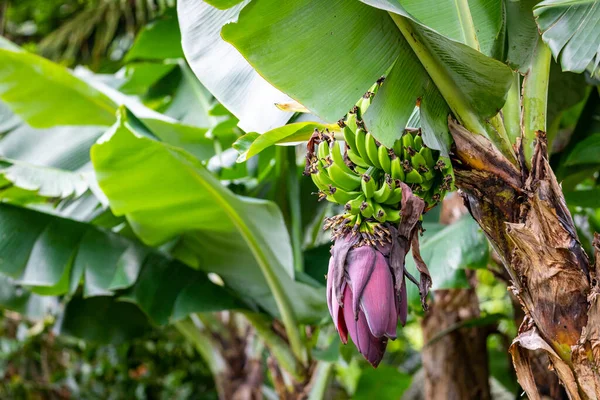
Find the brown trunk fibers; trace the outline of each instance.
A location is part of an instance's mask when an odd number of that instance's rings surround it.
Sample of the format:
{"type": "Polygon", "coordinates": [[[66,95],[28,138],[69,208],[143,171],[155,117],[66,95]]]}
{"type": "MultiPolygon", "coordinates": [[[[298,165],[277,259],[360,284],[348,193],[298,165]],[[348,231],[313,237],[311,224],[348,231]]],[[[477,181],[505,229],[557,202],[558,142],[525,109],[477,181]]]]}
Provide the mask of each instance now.
{"type": "MultiPolygon", "coordinates": [[[[489,383],[488,363],[486,343],[489,329],[485,327],[455,328],[465,321],[480,316],[479,303],[474,288],[464,289],[440,290],[435,291],[433,301],[421,324],[425,346],[422,351],[422,359],[425,378],[425,399],[430,400],[463,399],[484,400],[491,399],[489,383]]],[[[467,212],[459,196],[451,196],[442,201],[440,223],[449,224],[454,222],[467,212]]]]}
{"type": "Polygon", "coordinates": [[[456,144],[453,162],[457,186],[462,190],[466,206],[496,249],[511,279],[512,291],[519,300],[525,313],[525,318],[510,349],[519,381],[531,400],[540,399],[532,373],[530,351],[541,350],[547,354],[551,364],[571,399],[600,399],[599,345],[600,341],[600,308],[595,268],[590,271],[589,260],[580,244],[560,187],[548,163],[545,134],[539,130],[530,172],[526,167],[520,147],[518,153],[521,166],[513,166],[485,137],[471,133],[450,118],[449,127],[456,144]]]}

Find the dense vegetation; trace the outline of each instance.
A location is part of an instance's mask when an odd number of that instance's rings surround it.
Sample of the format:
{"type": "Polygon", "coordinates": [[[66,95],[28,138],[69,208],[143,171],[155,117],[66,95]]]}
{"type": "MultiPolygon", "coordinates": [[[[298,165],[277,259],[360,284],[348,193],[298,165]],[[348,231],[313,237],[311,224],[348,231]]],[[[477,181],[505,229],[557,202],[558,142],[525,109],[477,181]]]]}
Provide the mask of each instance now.
{"type": "Polygon", "coordinates": [[[600,106],[598,1],[467,1],[385,0],[341,1],[205,0],[151,1],[92,0],[8,1],[0,5],[0,304],[3,312],[0,345],[0,398],[290,398],[432,398],[512,398],[539,393],[554,398],[594,398],[597,368],[595,252],[600,245],[593,233],[600,231],[600,106]],[[372,298],[387,306],[385,312],[366,303],[372,298]]]}

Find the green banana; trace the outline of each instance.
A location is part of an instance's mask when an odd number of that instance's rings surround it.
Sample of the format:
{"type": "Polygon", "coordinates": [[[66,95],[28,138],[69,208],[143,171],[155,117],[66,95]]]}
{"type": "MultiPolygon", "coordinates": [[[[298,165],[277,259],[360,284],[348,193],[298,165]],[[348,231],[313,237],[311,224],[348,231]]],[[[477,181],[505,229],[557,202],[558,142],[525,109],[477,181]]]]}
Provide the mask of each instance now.
{"type": "Polygon", "coordinates": [[[348,148],[355,152],[357,151],[355,141],[355,135],[351,128],[346,125],[343,129],[342,129],[345,142],[348,148]]]}
{"type": "Polygon", "coordinates": [[[419,152],[421,155],[426,161],[427,166],[429,169],[433,169],[435,162],[433,158],[433,154],[431,149],[426,147],[423,147],[419,152]]]}
{"type": "Polygon", "coordinates": [[[402,144],[404,148],[405,149],[409,147],[414,148],[414,142],[412,134],[408,132],[406,132],[402,137],[402,144]]]}
{"type": "Polygon", "coordinates": [[[368,199],[374,196],[375,190],[377,189],[377,185],[374,178],[368,174],[368,172],[364,174],[363,173],[362,178],[360,184],[361,184],[361,188],[367,199],[368,199]]]}
{"type": "Polygon", "coordinates": [[[365,145],[367,154],[370,161],[372,165],[380,169],[382,168],[379,162],[377,145],[373,136],[368,132],[365,137],[365,145]]]}
{"type": "Polygon", "coordinates": [[[361,213],[363,217],[368,218],[372,217],[374,211],[373,204],[371,201],[367,200],[361,204],[361,213]]]}
{"type": "Polygon", "coordinates": [[[394,184],[390,181],[384,181],[380,188],[374,193],[373,198],[376,202],[381,203],[385,202],[391,195],[393,191],[392,184],[394,184]]]}
{"type": "Polygon", "coordinates": [[[387,200],[383,202],[383,204],[390,205],[394,205],[400,203],[402,199],[402,192],[401,187],[396,187],[392,192],[392,193],[387,200]]]}
{"type": "Polygon", "coordinates": [[[378,148],[378,157],[379,163],[381,167],[386,173],[390,174],[391,172],[391,159],[389,154],[389,150],[384,146],[383,145],[378,148]]]}
{"type": "Polygon", "coordinates": [[[403,153],[402,148],[402,141],[403,140],[399,139],[395,141],[393,145],[393,150],[395,154],[399,157],[401,157],[403,153]]]}
{"type": "Polygon", "coordinates": [[[361,180],[360,176],[354,173],[348,173],[337,163],[332,163],[327,169],[329,175],[334,184],[335,187],[339,187],[346,191],[352,191],[358,188],[361,184],[361,180]]]}
{"type": "Polygon", "coordinates": [[[382,207],[386,214],[386,221],[394,223],[399,222],[401,218],[399,210],[388,207],[382,207]]]}
{"type": "Polygon", "coordinates": [[[392,178],[397,179],[404,181],[405,177],[405,175],[402,163],[400,157],[397,157],[391,160],[391,174],[392,178]]]}
{"type": "Polygon", "coordinates": [[[323,161],[324,162],[329,159],[329,155],[330,151],[329,144],[326,140],[324,140],[318,144],[318,148],[317,152],[319,160],[323,161]]]}
{"type": "Polygon", "coordinates": [[[360,208],[362,204],[365,200],[365,196],[361,193],[359,196],[347,202],[345,206],[345,210],[354,215],[356,215],[360,213],[360,208]]]}
{"type": "Polygon", "coordinates": [[[416,152],[420,151],[423,146],[423,141],[421,135],[415,135],[413,140],[414,142],[414,147],[413,147],[416,152]]]}
{"type": "Polygon", "coordinates": [[[408,171],[406,171],[406,175],[405,182],[408,183],[422,183],[424,178],[420,175],[418,171],[413,168],[412,168],[408,171]]]}
{"type": "Polygon", "coordinates": [[[427,167],[427,163],[424,157],[419,153],[415,153],[411,155],[411,164],[414,168],[418,170],[421,167],[427,167]]]}
{"type": "Polygon", "coordinates": [[[370,164],[370,161],[367,152],[366,147],[366,143],[365,139],[366,137],[366,133],[364,129],[360,128],[358,128],[355,134],[356,139],[355,143],[357,148],[358,155],[366,162],[370,164]]]}
{"type": "Polygon", "coordinates": [[[361,192],[355,191],[351,191],[349,192],[339,188],[331,187],[328,197],[331,197],[336,203],[341,204],[345,204],[361,195],[361,192]]]}
{"type": "Polygon", "coordinates": [[[373,216],[377,221],[382,222],[382,223],[386,221],[386,217],[387,215],[385,211],[381,205],[379,203],[375,202],[374,204],[373,202],[373,216]]]}
{"type": "Polygon", "coordinates": [[[362,167],[367,168],[370,166],[367,162],[360,157],[357,152],[353,151],[352,149],[348,149],[347,152],[348,157],[352,162],[358,166],[362,167]]]}
{"type": "Polygon", "coordinates": [[[334,141],[333,145],[331,149],[331,156],[333,163],[337,165],[346,173],[352,175],[358,175],[349,168],[345,162],[344,158],[342,155],[339,141],[334,141]]]}

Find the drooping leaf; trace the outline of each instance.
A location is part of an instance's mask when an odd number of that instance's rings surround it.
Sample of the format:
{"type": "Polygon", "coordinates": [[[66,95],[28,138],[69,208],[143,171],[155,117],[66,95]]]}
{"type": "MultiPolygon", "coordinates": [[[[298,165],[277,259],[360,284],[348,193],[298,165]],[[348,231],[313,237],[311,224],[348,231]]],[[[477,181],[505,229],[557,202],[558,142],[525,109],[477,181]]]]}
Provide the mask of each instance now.
{"type": "Polygon", "coordinates": [[[467,44],[477,40],[482,53],[493,57],[501,55],[500,45],[504,43],[504,17],[503,2],[492,0],[474,0],[468,1],[440,0],[399,0],[403,8],[420,22],[447,37],[456,41],[467,44]]]}
{"type": "Polygon", "coordinates": [[[571,207],[576,207],[591,208],[595,209],[600,208],[600,187],[595,189],[585,190],[581,190],[565,191],[564,193],[567,204],[571,207]]]}
{"type": "Polygon", "coordinates": [[[125,76],[125,80],[122,85],[120,85],[119,90],[127,94],[140,95],[146,94],[152,86],[174,69],[178,65],[172,63],[150,62],[138,62],[127,65],[124,70],[125,76]]]}
{"type": "Polygon", "coordinates": [[[32,126],[38,128],[48,128],[58,125],[88,125],[108,126],[115,122],[114,114],[117,106],[106,96],[75,77],[69,70],[33,54],[0,49],[0,97],[15,113],[32,126]]]}
{"type": "Polygon", "coordinates": [[[584,140],[576,144],[569,154],[564,164],[566,166],[577,166],[587,164],[600,164],[600,132],[595,134],[591,135],[584,140]]]}
{"type": "Polygon", "coordinates": [[[218,100],[240,120],[240,127],[247,132],[255,131],[261,133],[285,124],[292,114],[279,110],[274,104],[288,102],[292,100],[272,86],[254,70],[235,48],[221,38],[221,29],[224,24],[236,20],[241,9],[247,4],[248,0],[226,10],[220,10],[203,1],[193,0],[180,0],[177,5],[184,52],[187,60],[199,80],[218,100]]]}
{"type": "Polygon", "coordinates": [[[600,3],[596,0],[545,0],[535,6],[533,11],[539,28],[542,33],[542,38],[549,46],[555,59],[559,60],[563,70],[580,73],[590,66],[593,75],[600,64],[600,23],[600,3]]]}
{"type": "Polygon", "coordinates": [[[17,312],[27,318],[36,320],[43,318],[49,314],[57,312],[58,306],[58,301],[56,297],[48,296],[42,296],[32,293],[16,283],[14,279],[0,274],[0,307],[8,309],[17,312]]]}
{"type": "MultiPolygon", "coordinates": [[[[475,222],[470,218],[465,217],[457,222],[445,227],[430,234],[426,231],[424,235],[420,240],[422,244],[420,248],[422,257],[428,267],[433,279],[432,290],[469,287],[464,268],[485,268],[489,259],[489,247],[486,237],[475,222]]],[[[417,286],[408,284],[409,303],[414,304],[421,304],[417,286]]],[[[406,258],[406,265],[410,272],[414,275],[416,268],[414,261],[409,253],[406,258]]]]}
{"type": "Polygon", "coordinates": [[[244,136],[237,141],[237,147],[241,153],[238,161],[244,161],[258,154],[265,149],[275,144],[286,143],[291,143],[308,141],[315,130],[323,130],[328,129],[331,131],[339,130],[338,126],[334,124],[327,125],[313,122],[300,122],[286,125],[276,128],[261,135],[255,136],[251,133],[244,136]],[[248,148],[246,147],[247,139],[255,137],[248,148]]]}
{"type": "MultiPolygon", "coordinates": [[[[88,179],[85,174],[74,172],[36,166],[27,163],[0,158],[0,176],[5,180],[9,182],[15,187],[25,190],[34,192],[42,197],[51,198],[60,198],[79,197],[88,190],[89,186],[88,179]]],[[[0,198],[7,198],[3,193],[7,188],[7,185],[0,185],[0,198]]]]}
{"type": "Polygon", "coordinates": [[[78,337],[86,340],[103,344],[118,344],[139,336],[150,330],[151,326],[142,311],[132,303],[119,301],[115,298],[106,296],[100,297],[84,298],[79,295],[70,300],[67,304],[56,329],[60,334],[78,337]]]}
{"type": "Polygon", "coordinates": [[[222,288],[209,281],[207,276],[178,262],[174,262],[158,256],[149,256],[135,284],[122,295],[120,299],[135,303],[144,311],[155,324],[163,325],[185,317],[192,313],[199,312],[212,312],[243,307],[241,303],[235,301],[233,297],[222,288]]]}
{"type": "Polygon", "coordinates": [[[513,68],[517,69],[522,74],[526,73],[530,66],[533,53],[537,43],[539,34],[537,28],[533,15],[533,8],[540,0],[519,0],[517,1],[508,1],[504,2],[506,7],[507,35],[508,39],[507,58],[508,64],[513,68]]]}
{"type": "Polygon", "coordinates": [[[154,140],[130,122],[126,113],[123,109],[119,115],[119,122],[111,130],[110,135],[92,148],[92,158],[100,186],[108,198],[115,215],[125,215],[136,233],[145,242],[153,246],[183,234],[181,246],[186,248],[186,262],[194,264],[203,270],[218,273],[229,287],[253,300],[276,316],[277,310],[266,279],[276,279],[286,293],[295,295],[293,306],[299,319],[313,321],[321,317],[324,307],[321,291],[293,281],[292,257],[288,234],[279,211],[273,203],[236,196],[225,188],[200,163],[181,150],[154,140]]]}
{"type": "Polygon", "coordinates": [[[225,25],[222,30],[223,38],[234,45],[266,79],[326,121],[334,122],[344,116],[356,102],[392,64],[399,53],[399,41],[397,28],[386,13],[368,7],[358,2],[338,0],[323,2],[315,2],[304,0],[284,3],[272,0],[253,1],[243,9],[237,22],[225,25]],[[290,53],[289,48],[298,50],[290,53]]]}
{"type": "MultiPolygon", "coordinates": [[[[502,63],[486,56],[468,46],[441,35],[430,28],[418,22],[395,0],[362,0],[362,2],[392,13],[396,23],[402,25],[404,35],[410,35],[412,42],[404,40],[400,55],[389,76],[366,114],[365,119],[375,136],[389,147],[399,136],[398,128],[403,128],[417,99],[435,105],[436,112],[425,113],[421,111],[421,125],[441,126],[448,113],[443,111],[443,103],[439,97],[441,95],[452,111],[468,120],[462,121],[467,125],[479,125],[470,127],[475,133],[485,133],[480,121],[485,120],[495,115],[502,107],[512,80],[512,72],[502,63]],[[432,86],[438,87],[435,91],[432,86]]],[[[427,143],[432,147],[447,153],[449,139],[446,131],[441,135],[435,131],[428,134],[438,139],[436,143],[427,143]]]]}
{"type": "Polygon", "coordinates": [[[143,27],[136,37],[135,42],[125,57],[125,61],[128,62],[135,60],[158,60],[183,58],[183,52],[181,46],[181,36],[178,24],[177,16],[174,8],[170,8],[161,16],[158,19],[143,27]]]}

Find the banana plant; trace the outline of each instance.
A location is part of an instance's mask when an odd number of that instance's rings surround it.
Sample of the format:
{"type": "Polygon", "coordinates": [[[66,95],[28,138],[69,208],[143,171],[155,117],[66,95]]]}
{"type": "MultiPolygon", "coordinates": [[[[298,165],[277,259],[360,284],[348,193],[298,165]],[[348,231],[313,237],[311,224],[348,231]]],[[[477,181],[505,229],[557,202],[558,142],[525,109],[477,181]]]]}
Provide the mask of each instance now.
{"type": "MultiPolygon", "coordinates": [[[[243,98],[248,102],[230,109],[242,122],[251,124],[260,115],[262,132],[280,118],[274,106],[283,93],[291,98],[296,110],[311,111],[307,119],[334,124],[339,121],[338,128],[324,127],[313,132],[280,128],[246,139],[246,157],[274,143],[308,140],[307,169],[324,199],[346,206],[346,213],[329,222],[336,239],[328,280],[329,309],[343,341],[348,332],[366,358],[376,365],[395,329],[386,329],[404,315],[404,256],[411,246],[421,273],[420,290],[425,295],[430,279],[412,239],[421,213],[436,202],[429,190],[442,194],[447,184],[460,188],[469,212],[487,236],[510,277],[511,289],[527,315],[510,349],[519,380],[530,398],[540,398],[531,369],[532,350],[545,353],[571,399],[599,398],[596,344],[599,339],[595,327],[598,319],[596,266],[588,260],[598,251],[598,239],[585,252],[551,163],[549,148],[556,137],[557,119],[567,106],[559,101],[561,86],[578,79],[566,72],[583,73],[594,86],[600,59],[600,4],[596,1],[437,1],[377,0],[317,2],[306,0],[283,3],[272,0],[202,2],[183,0],[177,3],[185,54],[198,78],[224,103],[243,98]],[[373,278],[390,312],[375,315],[357,303],[357,293],[367,292],[373,278]],[[448,157],[439,180],[427,159],[422,164],[415,147],[417,137],[421,148],[430,149],[435,157],[448,157]],[[218,55],[228,56],[217,75],[200,62],[218,55]],[[388,211],[383,197],[400,185],[403,199],[393,202],[394,213],[388,211]],[[227,85],[226,76],[236,76],[245,83],[236,91],[227,85]],[[396,172],[397,183],[388,182],[393,162],[408,163],[396,172]],[[380,239],[403,250],[388,256],[380,239]],[[244,104],[260,105],[262,109],[252,114],[244,104]],[[553,58],[561,65],[557,73],[551,74],[553,58]],[[213,23],[208,30],[203,22],[209,18],[213,23]],[[255,91],[257,80],[264,92],[255,91]],[[391,223],[396,231],[383,230],[391,223]],[[360,250],[366,247],[376,248],[374,252],[360,250]],[[346,305],[341,318],[339,306],[346,305]],[[416,110],[418,123],[411,118],[416,110]],[[360,106],[367,99],[369,108],[360,106]],[[391,262],[391,268],[379,267],[391,262]]],[[[560,171],[578,184],[598,171],[597,157],[577,172],[560,171]]],[[[576,96],[596,98],[597,88],[579,85],[576,96]]]]}

